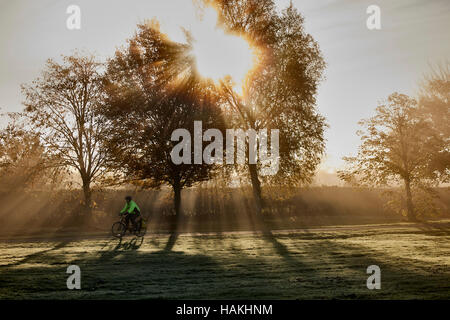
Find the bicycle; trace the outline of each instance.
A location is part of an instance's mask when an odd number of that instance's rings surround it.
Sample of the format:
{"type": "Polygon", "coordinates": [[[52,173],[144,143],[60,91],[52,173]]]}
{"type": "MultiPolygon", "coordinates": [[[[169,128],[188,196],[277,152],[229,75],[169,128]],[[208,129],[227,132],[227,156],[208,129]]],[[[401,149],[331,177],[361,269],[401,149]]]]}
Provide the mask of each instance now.
{"type": "Polygon", "coordinates": [[[126,216],[122,214],[120,221],[115,222],[112,226],[111,231],[112,231],[112,235],[117,238],[122,238],[126,233],[128,231],[132,234],[133,234],[138,237],[142,237],[146,234],[147,228],[147,219],[141,217],[140,220],[135,223],[136,229],[133,228],[133,224],[131,222],[126,225],[126,216]]]}

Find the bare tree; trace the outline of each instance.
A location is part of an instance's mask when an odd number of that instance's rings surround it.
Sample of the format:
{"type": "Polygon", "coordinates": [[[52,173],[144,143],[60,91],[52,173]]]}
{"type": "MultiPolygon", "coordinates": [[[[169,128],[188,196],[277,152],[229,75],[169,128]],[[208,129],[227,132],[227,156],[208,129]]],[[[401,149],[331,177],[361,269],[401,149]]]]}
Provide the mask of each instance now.
{"type": "Polygon", "coordinates": [[[101,97],[101,65],[91,56],[81,56],[76,54],[72,56],[63,56],[63,65],[49,59],[41,76],[28,85],[22,85],[22,91],[25,96],[25,110],[24,114],[29,120],[34,130],[39,133],[42,144],[53,158],[58,160],[57,165],[74,169],[79,175],[84,196],[84,202],[86,209],[90,209],[92,201],[91,185],[102,175],[105,158],[99,147],[103,132],[102,120],[96,114],[95,110],[101,97]]]}

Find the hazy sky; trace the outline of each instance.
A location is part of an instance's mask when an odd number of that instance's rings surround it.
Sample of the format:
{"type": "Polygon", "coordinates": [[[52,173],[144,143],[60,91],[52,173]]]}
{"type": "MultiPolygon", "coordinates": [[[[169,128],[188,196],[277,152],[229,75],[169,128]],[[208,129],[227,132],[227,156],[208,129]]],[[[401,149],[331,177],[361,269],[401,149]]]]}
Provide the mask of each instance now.
{"type": "MultiPolygon", "coordinates": [[[[323,165],[324,170],[332,171],[341,165],[341,157],[355,152],[360,140],[355,134],[358,120],[372,115],[378,101],[385,98],[394,91],[415,95],[418,82],[431,64],[450,59],[450,0],[294,0],[293,3],[305,17],[306,30],[318,41],[327,62],[326,80],[320,87],[318,97],[318,108],[327,119],[330,126],[326,133],[327,145],[327,158],[323,165]],[[381,30],[368,30],[366,26],[367,6],[377,4],[381,9],[381,30]]],[[[167,33],[175,40],[182,41],[183,37],[180,26],[188,28],[196,21],[196,12],[190,0],[129,0],[125,1],[91,0],[80,1],[50,0],[0,0],[0,108],[4,111],[20,111],[22,98],[19,86],[34,79],[43,67],[47,58],[57,58],[62,54],[71,54],[74,49],[83,49],[96,54],[103,58],[113,55],[116,47],[123,45],[136,29],[136,24],[153,17],[161,21],[163,31],[167,33]],[[71,3],[81,7],[81,30],[67,30],[66,25],[66,9],[71,3]]],[[[279,0],[278,4],[280,9],[288,5],[290,0],[279,0]]]]}

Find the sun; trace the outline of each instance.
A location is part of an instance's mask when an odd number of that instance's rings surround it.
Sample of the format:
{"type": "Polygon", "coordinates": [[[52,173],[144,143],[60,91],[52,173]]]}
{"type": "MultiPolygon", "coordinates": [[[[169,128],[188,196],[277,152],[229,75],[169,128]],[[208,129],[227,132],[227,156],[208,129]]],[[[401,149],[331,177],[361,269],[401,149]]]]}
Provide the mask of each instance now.
{"type": "Polygon", "coordinates": [[[195,57],[198,71],[203,77],[211,79],[218,82],[228,76],[231,77],[234,83],[234,90],[239,93],[242,93],[242,89],[246,76],[253,66],[253,52],[248,42],[243,38],[232,34],[228,34],[217,26],[217,13],[215,9],[211,8],[206,8],[202,18],[191,31],[193,39],[193,53],[195,57]]]}

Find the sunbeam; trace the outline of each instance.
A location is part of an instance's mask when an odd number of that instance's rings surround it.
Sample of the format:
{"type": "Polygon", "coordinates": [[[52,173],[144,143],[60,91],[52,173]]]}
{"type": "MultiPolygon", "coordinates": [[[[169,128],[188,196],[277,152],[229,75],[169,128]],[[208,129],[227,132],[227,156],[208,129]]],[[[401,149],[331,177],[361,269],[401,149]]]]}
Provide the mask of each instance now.
{"type": "Polygon", "coordinates": [[[196,63],[198,71],[203,77],[209,78],[216,82],[226,77],[231,77],[234,83],[234,89],[237,93],[242,94],[242,89],[246,75],[252,68],[254,64],[254,56],[253,51],[249,43],[243,38],[232,34],[228,34],[222,29],[217,26],[217,12],[212,8],[206,8],[202,18],[199,22],[192,27],[193,44],[193,53],[196,59],[196,63]]]}

